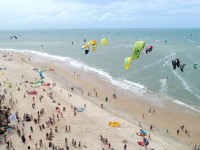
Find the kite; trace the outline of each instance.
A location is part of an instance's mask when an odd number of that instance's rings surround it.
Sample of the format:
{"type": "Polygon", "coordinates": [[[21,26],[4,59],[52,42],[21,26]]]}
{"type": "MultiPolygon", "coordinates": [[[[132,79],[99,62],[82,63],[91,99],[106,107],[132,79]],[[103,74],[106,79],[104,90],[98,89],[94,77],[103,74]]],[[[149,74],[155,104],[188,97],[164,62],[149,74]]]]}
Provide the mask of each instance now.
{"type": "Polygon", "coordinates": [[[44,78],[43,73],[43,71],[41,70],[38,72],[41,79],[43,79],[44,78]]]}
{"type": "Polygon", "coordinates": [[[129,70],[130,69],[130,65],[132,61],[132,57],[126,57],[124,61],[124,66],[126,70],[129,70]]]}
{"type": "Polygon", "coordinates": [[[151,52],[153,48],[153,46],[147,46],[146,51],[147,55],[149,51],[150,52],[151,52]]]}
{"type": "Polygon", "coordinates": [[[13,36],[9,39],[13,39],[13,38],[17,39],[17,36],[13,36]]]}
{"type": "Polygon", "coordinates": [[[97,46],[97,42],[94,40],[92,40],[88,42],[87,41],[86,45],[82,46],[83,49],[85,49],[85,54],[88,54],[90,49],[92,49],[93,52],[96,51],[97,46]]]}
{"type": "Polygon", "coordinates": [[[138,41],[140,42],[135,42],[133,52],[133,60],[137,60],[139,57],[141,52],[145,46],[145,42],[143,41],[138,41]]]}
{"type": "Polygon", "coordinates": [[[108,45],[108,41],[107,38],[103,38],[102,40],[101,38],[101,45],[104,46],[108,45]]]}
{"type": "Polygon", "coordinates": [[[172,66],[174,71],[176,68],[176,67],[180,67],[180,63],[179,59],[173,59],[172,62],[172,66]]]}

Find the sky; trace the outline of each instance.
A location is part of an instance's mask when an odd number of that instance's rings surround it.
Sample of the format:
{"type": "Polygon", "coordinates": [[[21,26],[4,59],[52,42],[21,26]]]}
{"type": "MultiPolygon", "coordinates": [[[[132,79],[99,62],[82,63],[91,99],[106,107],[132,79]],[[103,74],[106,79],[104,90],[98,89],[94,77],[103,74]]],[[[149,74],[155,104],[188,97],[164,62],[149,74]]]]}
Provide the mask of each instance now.
{"type": "Polygon", "coordinates": [[[47,29],[78,28],[200,28],[200,0],[0,0],[0,29],[38,29],[42,28],[47,29]]]}

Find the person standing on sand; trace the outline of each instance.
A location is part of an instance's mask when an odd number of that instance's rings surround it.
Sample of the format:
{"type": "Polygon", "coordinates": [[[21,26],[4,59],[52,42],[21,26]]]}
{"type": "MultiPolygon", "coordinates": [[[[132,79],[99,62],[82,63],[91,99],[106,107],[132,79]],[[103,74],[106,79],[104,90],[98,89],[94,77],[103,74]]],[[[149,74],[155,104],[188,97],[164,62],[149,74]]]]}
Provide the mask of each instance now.
{"type": "Polygon", "coordinates": [[[149,140],[151,140],[151,135],[149,133],[149,140]]]}
{"type": "Polygon", "coordinates": [[[154,125],[150,125],[150,130],[152,130],[153,126],[154,125]]]}
{"type": "Polygon", "coordinates": [[[103,108],[103,104],[101,104],[101,108],[103,108]]]}
{"type": "Polygon", "coordinates": [[[128,149],[127,148],[127,145],[125,143],[124,148],[124,150],[128,149]]]}
{"type": "Polygon", "coordinates": [[[30,128],[31,132],[33,132],[33,127],[31,125],[30,128]]]}
{"type": "Polygon", "coordinates": [[[177,131],[177,136],[179,133],[179,128],[177,131]]]}
{"type": "Polygon", "coordinates": [[[195,150],[197,150],[197,144],[195,142],[194,149],[195,150]]]}
{"type": "Polygon", "coordinates": [[[106,97],[105,99],[106,103],[108,101],[108,97],[106,97]]]}

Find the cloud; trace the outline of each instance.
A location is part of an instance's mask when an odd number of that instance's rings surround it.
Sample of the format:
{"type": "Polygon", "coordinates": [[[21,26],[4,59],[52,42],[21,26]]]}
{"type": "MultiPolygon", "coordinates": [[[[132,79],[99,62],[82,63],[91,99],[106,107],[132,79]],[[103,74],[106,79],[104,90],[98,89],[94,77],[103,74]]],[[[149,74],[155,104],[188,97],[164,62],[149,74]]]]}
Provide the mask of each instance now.
{"type": "MultiPolygon", "coordinates": [[[[145,22],[151,20],[155,20],[159,18],[164,21],[165,19],[167,23],[177,21],[178,23],[178,19],[184,15],[185,18],[192,14],[196,16],[200,15],[200,9],[199,11],[200,1],[198,0],[192,0],[188,1],[178,0],[136,0],[97,0],[93,1],[83,0],[5,0],[7,1],[0,0],[0,13],[1,21],[0,28],[7,27],[13,28],[17,26],[18,28],[23,27],[29,28],[30,27],[52,27],[57,24],[60,27],[74,27],[74,25],[82,27],[98,26],[96,27],[116,26],[116,24],[121,27],[128,23],[130,27],[138,27],[135,22],[141,22],[139,27],[144,26],[145,28],[145,22]]],[[[199,21],[196,25],[200,25],[199,21]]],[[[182,25],[181,21],[179,25],[182,25]]]]}

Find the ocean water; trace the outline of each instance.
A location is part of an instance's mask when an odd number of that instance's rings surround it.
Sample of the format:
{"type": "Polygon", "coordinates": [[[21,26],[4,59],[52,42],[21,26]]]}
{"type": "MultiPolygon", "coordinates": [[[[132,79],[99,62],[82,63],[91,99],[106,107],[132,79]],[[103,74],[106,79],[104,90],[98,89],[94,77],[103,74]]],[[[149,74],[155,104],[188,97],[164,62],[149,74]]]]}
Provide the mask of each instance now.
{"type": "Polygon", "coordinates": [[[200,29],[70,29],[66,30],[5,30],[0,31],[0,50],[6,50],[30,51],[45,57],[49,57],[61,60],[72,65],[72,66],[94,72],[111,83],[124,89],[135,93],[139,95],[148,97],[147,100],[153,103],[157,103],[163,100],[169,100],[200,112],[200,29]],[[124,58],[132,55],[134,42],[142,40],[146,42],[146,46],[151,45],[154,47],[152,53],[146,54],[144,49],[138,60],[134,60],[129,71],[124,70],[124,58]],[[97,41],[98,45],[95,52],[90,51],[88,55],[84,55],[84,50],[80,47],[84,45],[84,38],[88,41],[93,39],[97,41]],[[183,72],[181,72],[179,68],[174,71],[171,66],[171,59],[179,58],[181,64],[186,64],[183,72]],[[106,46],[101,46],[100,41],[104,37],[108,38],[109,44],[106,46]],[[9,39],[13,35],[17,36],[17,39],[9,39]],[[197,64],[197,70],[193,69],[193,64],[197,64]],[[166,39],[168,43],[164,43],[166,39]]]}

